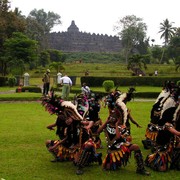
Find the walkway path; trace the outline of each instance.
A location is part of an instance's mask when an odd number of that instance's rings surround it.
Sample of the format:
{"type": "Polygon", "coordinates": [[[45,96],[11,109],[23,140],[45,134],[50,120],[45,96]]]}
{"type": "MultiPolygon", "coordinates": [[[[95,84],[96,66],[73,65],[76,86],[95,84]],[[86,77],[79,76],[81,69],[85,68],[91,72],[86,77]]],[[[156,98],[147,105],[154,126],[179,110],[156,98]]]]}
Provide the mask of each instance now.
{"type": "Polygon", "coordinates": [[[16,92],[16,90],[10,90],[6,91],[0,91],[0,94],[11,94],[16,92]]]}

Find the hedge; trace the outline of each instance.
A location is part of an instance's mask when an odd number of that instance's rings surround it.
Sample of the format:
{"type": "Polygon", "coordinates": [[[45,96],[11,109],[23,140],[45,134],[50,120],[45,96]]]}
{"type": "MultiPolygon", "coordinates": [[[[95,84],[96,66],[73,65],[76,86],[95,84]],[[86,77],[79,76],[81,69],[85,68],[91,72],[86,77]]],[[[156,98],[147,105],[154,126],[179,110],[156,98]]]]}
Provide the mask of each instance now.
{"type": "Polygon", "coordinates": [[[110,80],[114,81],[115,86],[150,86],[162,87],[165,81],[169,80],[170,81],[174,81],[175,83],[179,81],[180,79],[180,77],[173,77],[167,76],[159,77],[155,77],[147,76],[149,77],[144,76],[138,77],[140,76],[132,77],[98,77],[84,76],[82,77],[81,78],[81,84],[85,82],[87,84],[92,87],[102,87],[103,82],[106,80],[110,80]]]}
{"type": "Polygon", "coordinates": [[[20,92],[18,91],[25,92],[30,92],[41,93],[42,91],[43,90],[39,87],[33,86],[24,86],[23,88],[22,86],[20,90],[19,88],[21,87],[16,88],[16,92],[20,92]]]}
{"type": "Polygon", "coordinates": [[[8,77],[2,76],[0,76],[0,87],[5,86],[7,86],[8,81],[8,77]]]}

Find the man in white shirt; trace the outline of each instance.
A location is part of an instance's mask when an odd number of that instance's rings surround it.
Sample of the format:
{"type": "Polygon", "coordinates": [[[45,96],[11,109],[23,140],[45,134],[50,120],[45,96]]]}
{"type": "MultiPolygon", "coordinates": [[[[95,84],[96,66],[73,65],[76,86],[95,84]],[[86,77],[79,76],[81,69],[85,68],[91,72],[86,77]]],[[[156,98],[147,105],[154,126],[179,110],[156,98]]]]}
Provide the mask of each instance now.
{"type": "Polygon", "coordinates": [[[62,88],[62,94],[61,98],[65,100],[68,100],[69,95],[70,91],[70,87],[72,86],[72,80],[65,74],[60,80],[61,84],[63,85],[62,88]]]}

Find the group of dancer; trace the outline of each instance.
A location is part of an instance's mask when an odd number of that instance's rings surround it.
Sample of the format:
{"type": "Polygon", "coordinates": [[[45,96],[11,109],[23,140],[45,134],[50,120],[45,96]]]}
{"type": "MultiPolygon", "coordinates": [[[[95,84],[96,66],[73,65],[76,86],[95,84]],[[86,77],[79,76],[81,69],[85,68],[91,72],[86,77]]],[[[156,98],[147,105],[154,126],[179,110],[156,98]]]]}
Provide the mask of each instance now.
{"type": "Polygon", "coordinates": [[[50,97],[43,97],[42,103],[46,110],[48,110],[50,114],[56,114],[57,116],[56,122],[47,126],[48,129],[53,130],[56,126],[56,133],[60,138],[57,140],[46,140],[46,146],[48,149],[48,151],[52,153],[55,159],[51,160],[53,162],[72,161],[77,168],[76,174],[78,175],[83,174],[83,168],[88,165],[92,163],[98,163],[100,166],[102,163],[102,153],[97,153],[96,150],[97,148],[101,148],[101,140],[99,134],[97,134],[97,130],[102,123],[102,122],[99,116],[100,106],[98,96],[92,93],[91,95],[87,96],[85,94],[81,94],[75,97],[73,102],[69,101],[65,101],[58,97],[52,92],[50,97]]]}
{"type": "Polygon", "coordinates": [[[163,88],[152,107],[150,118],[150,121],[147,127],[145,135],[146,139],[142,141],[145,149],[150,149],[151,151],[147,157],[145,161],[146,165],[154,170],[163,172],[169,170],[169,169],[180,170],[180,87],[175,84],[175,83],[171,81],[166,81],[163,88]]]}
{"type": "MultiPolygon", "coordinates": [[[[156,160],[157,154],[162,155],[159,150],[159,144],[157,145],[158,135],[162,133],[161,131],[167,131],[172,133],[170,134],[178,133],[176,119],[180,116],[177,112],[180,106],[170,104],[175,107],[174,114],[176,113],[176,118],[174,115],[171,123],[169,118],[164,124],[156,124],[152,122],[148,126],[145,141],[154,145],[154,150],[153,154],[148,155],[144,161],[142,153],[138,145],[132,143],[132,140],[129,120],[139,127],[142,127],[131,117],[130,111],[127,107],[127,103],[132,99],[134,88],[130,88],[127,92],[122,92],[117,89],[107,95],[104,100],[108,108],[108,113],[106,121],[102,121],[99,114],[101,106],[100,99],[102,98],[98,95],[93,93],[85,94],[80,94],[75,97],[73,101],[66,101],[56,96],[52,91],[50,96],[42,98],[42,104],[50,114],[56,114],[57,116],[56,122],[47,126],[47,128],[52,130],[56,128],[56,133],[60,138],[57,140],[46,140],[46,146],[49,152],[53,153],[54,158],[52,162],[72,161],[75,166],[77,167],[76,174],[79,175],[83,174],[83,169],[93,163],[96,163],[101,166],[105,170],[116,170],[123,166],[127,165],[133,150],[137,166],[136,173],[144,175],[150,175],[150,173],[146,170],[145,165],[149,167],[153,167],[152,165],[156,160]],[[97,153],[97,149],[102,149],[102,144],[100,136],[101,132],[104,132],[107,144],[107,153],[102,161],[102,153],[97,153]],[[150,138],[150,134],[154,133],[149,130],[151,124],[154,124],[153,128],[156,127],[158,134],[155,139],[150,138]]],[[[179,161],[172,163],[173,159],[179,157],[178,140],[178,135],[174,139],[173,144],[169,143],[166,154],[168,154],[167,159],[163,156],[168,163],[171,160],[171,166],[177,168],[177,164],[179,161]],[[173,150],[174,153],[170,154],[173,150]]],[[[176,102],[177,98],[176,97],[179,92],[176,87],[176,90],[170,93],[169,97],[173,96],[173,97],[176,102]]],[[[159,98],[163,100],[159,95],[157,103],[159,102],[159,98]]],[[[162,108],[163,113],[167,110],[162,108]]],[[[155,104],[152,108],[156,110],[155,104]]],[[[163,114],[161,118],[164,118],[163,114]]]]}

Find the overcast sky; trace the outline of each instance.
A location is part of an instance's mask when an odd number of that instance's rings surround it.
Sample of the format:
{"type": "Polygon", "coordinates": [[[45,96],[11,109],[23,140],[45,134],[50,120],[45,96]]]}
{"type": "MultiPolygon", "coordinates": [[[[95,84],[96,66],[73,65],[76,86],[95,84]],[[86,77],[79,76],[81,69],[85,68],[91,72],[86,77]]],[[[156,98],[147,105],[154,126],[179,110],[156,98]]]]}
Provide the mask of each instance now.
{"type": "Polygon", "coordinates": [[[37,10],[44,9],[45,12],[52,11],[60,15],[61,17],[62,25],[56,26],[53,30],[58,32],[67,31],[67,29],[70,25],[72,20],[74,20],[80,31],[89,33],[104,34],[115,36],[118,33],[113,30],[113,27],[119,19],[124,17],[128,15],[134,15],[137,17],[142,18],[144,23],[148,26],[147,37],[150,37],[150,39],[155,39],[155,44],[162,44],[163,40],[160,40],[160,35],[158,32],[160,27],[160,23],[164,21],[167,18],[170,22],[174,22],[173,25],[175,27],[180,27],[180,16],[179,12],[180,4],[180,0],[170,0],[172,1],[164,0],[49,0],[9,0],[11,3],[11,8],[13,9],[17,6],[24,16],[27,16],[35,7],[37,10]]]}

